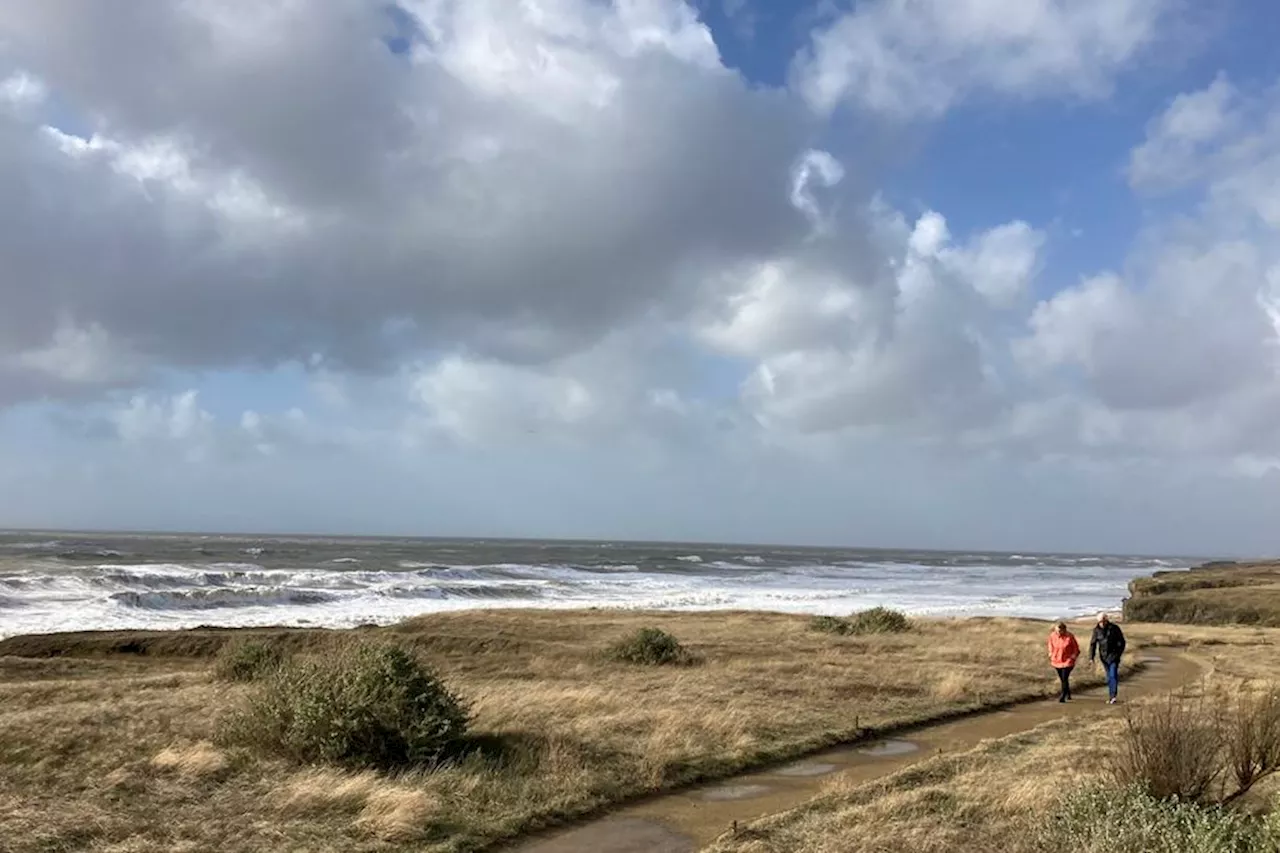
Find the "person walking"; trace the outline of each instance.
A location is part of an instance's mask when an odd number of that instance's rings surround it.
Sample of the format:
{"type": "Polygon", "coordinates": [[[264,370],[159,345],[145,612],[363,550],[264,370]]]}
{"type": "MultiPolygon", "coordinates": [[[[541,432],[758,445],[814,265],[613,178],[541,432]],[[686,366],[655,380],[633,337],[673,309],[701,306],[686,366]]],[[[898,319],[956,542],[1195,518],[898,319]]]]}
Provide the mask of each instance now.
{"type": "Polygon", "coordinates": [[[1109,696],[1108,704],[1117,704],[1118,675],[1121,658],[1125,650],[1126,642],[1124,635],[1119,626],[1110,621],[1106,613],[1099,613],[1097,624],[1093,630],[1090,647],[1090,661],[1100,660],[1105,670],[1109,696]]]}
{"type": "Polygon", "coordinates": [[[1049,635],[1047,643],[1051,665],[1056,671],[1059,677],[1061,686],[1059,702],[1064,703],[1072,699],[1069,679],[1080,653],[1080,649],[1077,639],[1068,629],[1064,622],[1059,622],[1049,635]]]}

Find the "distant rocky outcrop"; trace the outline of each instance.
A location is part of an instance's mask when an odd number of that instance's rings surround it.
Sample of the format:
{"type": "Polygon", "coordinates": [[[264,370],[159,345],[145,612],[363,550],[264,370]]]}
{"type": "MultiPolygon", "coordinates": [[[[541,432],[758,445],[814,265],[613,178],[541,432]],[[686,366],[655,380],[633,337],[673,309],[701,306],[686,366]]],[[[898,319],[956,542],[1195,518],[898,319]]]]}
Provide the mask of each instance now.
{"type": "Polygon", "coordinates": [[[1217,625],[1245,625],[1280,628],[1280,562],[1250,562],[1214,561],[1187,571],[1164,571],[1132,581],[1129,586],[1130,596],[1124,603],[1124,615],[1127,621],[1217,625]]]}

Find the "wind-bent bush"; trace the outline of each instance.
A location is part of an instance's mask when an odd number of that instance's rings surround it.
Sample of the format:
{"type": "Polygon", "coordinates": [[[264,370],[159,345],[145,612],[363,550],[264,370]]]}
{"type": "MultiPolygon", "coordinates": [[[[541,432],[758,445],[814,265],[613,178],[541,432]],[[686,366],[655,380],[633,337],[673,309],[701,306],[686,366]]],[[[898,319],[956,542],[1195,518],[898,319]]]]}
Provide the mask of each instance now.
{"type": "Polygon", "coordinates": [[[214,673],[219,680],[234,682],[251,682],[268,675],[282,664],[285,657],[278,647],[264,642],[252,640],[248,641],[234,641],[226,645],[219,651],[215,660],[214,673]]]}
{"type": "Polygon", "coordinates": [[[1157,799],[1177,798],[1184,801],[1203,802],[1212,799],[1217,790],[1216,784],[1224,769],[1224,717],[1204,699],[1172,694],[1163,699],[1130,710],[1126,718],[1126,725],[1119,755],[1114,766],[1115,779],[1123,786],[1137,785],[1157,799]]]}
{"type": "Polygon", "coordinates": [[[909,618],[900,611],[880,607],[858,612],[846,618],[827,616],[816,616],[810,622],[811,629],[820,632],[844,635],[857,635],[899,633],[910,630],[911,626],[909,618]]]}
{"type": "Polygon", "coordinates": [[[672,635],[659,629],[650,627],[641,629],[611,645],[606,651],[606,657],[617,662],[646,665],[690,665],[697,662],[697,658],[691,653],[672,635]]]}
{"type": "Polygon", "coordinates": [[[465,705],[413,653],[396,646],[356,644],[328,658],[286,663],[267,676],[242,710],[223,721],[222,738],[301,762],[325,762],[348,766],[388,769],[436,764],[463,751],[469,716],[465,705]]]}

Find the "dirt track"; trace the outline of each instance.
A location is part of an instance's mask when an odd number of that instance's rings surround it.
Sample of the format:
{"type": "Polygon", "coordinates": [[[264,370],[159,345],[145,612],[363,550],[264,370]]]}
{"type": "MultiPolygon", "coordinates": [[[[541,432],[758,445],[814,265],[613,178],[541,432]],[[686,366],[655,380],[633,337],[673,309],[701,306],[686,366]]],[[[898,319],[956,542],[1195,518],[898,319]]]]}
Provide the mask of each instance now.
{"type": "MultiPolygon", "coordinates": [[[[745,774],[710,785],[682,790],[621,808],[604,817],[521,842],[509,848],[510,853],[692,853],[739,824],[795,807],[817,795],[827,779],[840,775],[857,783],[886,775],[930,755],[967,750],[984,740],[1007,736],[1062,717],[1094,713],[1120,713],[1119,706],[1107,706],[1105,687],[1081,691],[1073,702],[1061,705],[1055,700],[1037,701],[914,729],[898,739],[840,747],[817,753],[791,765],[745,774]]],[[[1143,653],[1144,668],[1121,683],[1120,700],[1164,692],[1191,682],[1201,669],[1190,657],[1167,650],[1143,653]]]]}

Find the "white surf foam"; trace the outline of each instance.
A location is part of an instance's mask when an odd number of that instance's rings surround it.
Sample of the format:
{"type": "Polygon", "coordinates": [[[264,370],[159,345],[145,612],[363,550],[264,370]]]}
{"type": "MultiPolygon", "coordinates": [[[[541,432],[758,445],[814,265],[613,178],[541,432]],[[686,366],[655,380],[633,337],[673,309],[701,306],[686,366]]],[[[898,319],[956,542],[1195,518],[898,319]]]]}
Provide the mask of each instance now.
{"type": "Polygon", "coordinates": [[[479,607],[606,608],[687,610],[748,609],[838,615],[875,606],[895,607],[914,615],[1000,615],[1060,618],[1119,605],[1130,579],[1149,572],[1156,561],[1121,558],[1087,563],[1074,558],[997,561],[987,555],[964,564],[946,565],[866,559],[765,568],[766,560],[745,554],[695,567],[703,556],[690,554],[674,558],[690,567],[678,570],[621,563],[600,565],[494,563],[449,565],[403,560],[391,571],[327,562],[294,568],[267,568],[255,563],[59,563],[45,555],[15,564],[11,556],[0,574],[0,636],[73,630],[192,627],[198,625],[308,625],[340,627],[371,623],[385,624],[424,613],[479,607]]]}

